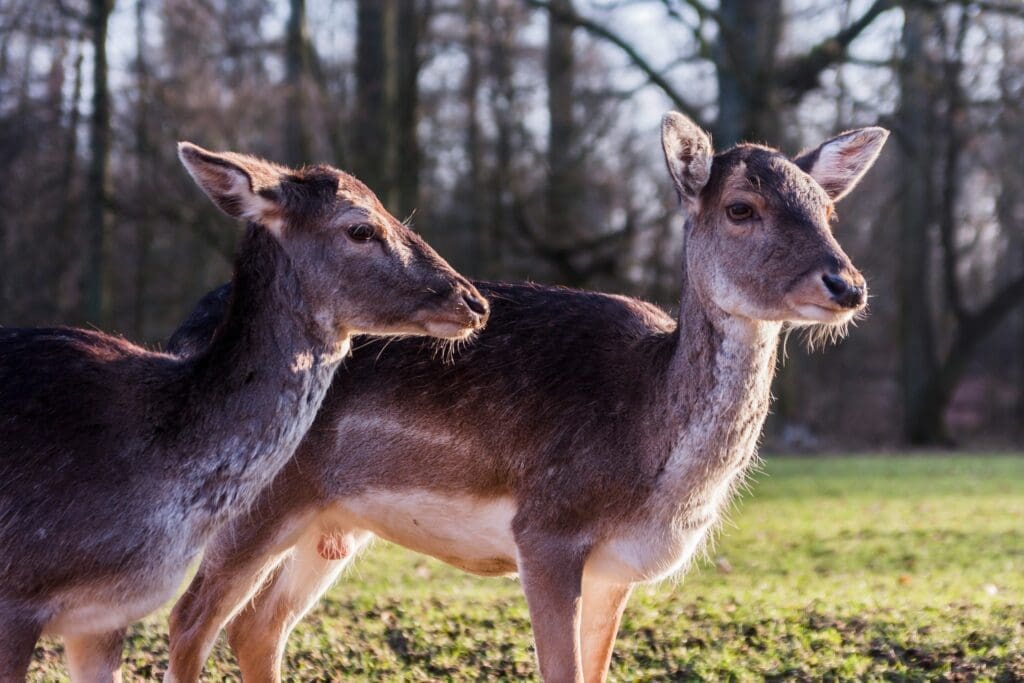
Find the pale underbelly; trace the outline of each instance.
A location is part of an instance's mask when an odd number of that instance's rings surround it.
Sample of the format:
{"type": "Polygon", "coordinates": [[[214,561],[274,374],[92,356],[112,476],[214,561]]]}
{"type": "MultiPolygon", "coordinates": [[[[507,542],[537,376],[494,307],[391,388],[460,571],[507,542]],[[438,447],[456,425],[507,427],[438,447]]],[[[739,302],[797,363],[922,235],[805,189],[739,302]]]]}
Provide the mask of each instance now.
{"type": "Polygon", "coordinates": [[[488,499],[470,496],[452,496],[424,490],[409,491],[376,491],[349,498],[339,505],[338,513],[350,524],[368,530],[380,537],[413,550],[433,557],[469,572],[488,576],[511,574],[517,572],[517,551],[512,530],[512,521],[517,510],[512,498],[502,497],[488,499]]]}
{"type": "Polygon", "coordinates": [[[90,634],[99,634],[115,631],[138,621],[159,608],[173,597],[185,578],[186,568],[147,578],[138,576],[121,577],[119,581],[106,585],[81,586],[64,592],[55,599],[56,612],[43,628],[45,634],[67,636],[90,634]]]}
{"type": "MultiPolygon", "coordinates": [[[[452,496],[424,490],[409,491],[373,491],[347,499],[327,516],[337,518],[339,527],[365,529],[386,540],[433,557],[469,572],[486,576],[513,574],[517,571],[518,553],[512,528],[517,506],[511,497],[483,498],[471,496],[452,496]]],[[[647,524],[642,527],[627,529],[601,542],[591,551],[585,567],[586,577],[614,583],[632,583],[658,580],[677,572],[686,566],[706,535],[708,525],[670,533],[665,529],[647,524]]]]}

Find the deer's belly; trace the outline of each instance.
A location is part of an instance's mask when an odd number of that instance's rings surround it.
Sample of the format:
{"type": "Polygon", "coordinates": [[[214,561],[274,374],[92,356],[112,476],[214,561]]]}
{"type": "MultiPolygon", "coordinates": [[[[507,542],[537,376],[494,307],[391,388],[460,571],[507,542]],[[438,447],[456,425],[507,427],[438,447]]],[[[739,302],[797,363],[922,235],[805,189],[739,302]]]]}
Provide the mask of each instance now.
{"type": "Polygon", "coordinates": [[[186,567],[182,566],[175,571],[125,577],[109,584],[83,585],[65,592],[54,600],[57,606],[56,612],[44,628],[45,634],[67,636],[104,633],[117,630],[141,619],[156,610],[172,598],[185,577],[186,567]]]}
{"type": "Polygon", "coordinates": [[[464,495],[447,495],[426,490],[396,491],[389,490],[364,493],[344,501],[343,514],[358,525],[385,539],[418,552],[429,555],[464,570],[481,575],[503,575],[517,572],[517,554],[512,529],[516,506],[511,498],[505,497],[487,499],[464,495]]]}
{"type": "Polygon", "coordinates": [[[684,570],[702,544],[710,527],[709,523],[683,528],[665,528],[658,525],[644,525],[620,531],[595,547],[586,564],[586,573],[589,577],[612,583],[634,583],[660,580],[684,570]]]}

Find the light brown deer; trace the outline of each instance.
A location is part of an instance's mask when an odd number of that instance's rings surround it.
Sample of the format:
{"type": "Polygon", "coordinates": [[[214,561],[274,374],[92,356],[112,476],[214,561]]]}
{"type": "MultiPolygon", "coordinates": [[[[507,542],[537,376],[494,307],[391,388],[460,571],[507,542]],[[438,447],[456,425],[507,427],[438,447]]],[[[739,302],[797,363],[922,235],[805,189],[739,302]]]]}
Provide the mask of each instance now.
{"type": "Polygon", "coordinates": [[[179,147],[180,159],[206,194],[227,214],[250,222],[235,263],[234,290],[212,340],[203,351],[187,358],[148,351],[115,337],[78,329],[0,329],[0,682],[23,679],[39,634],[63,635],[72,679],[93,681],[117,679],[124,628],[170,599],[210,535],[231,515],[244,510],[289,459],[313,420],[353,334],[429,335],[462,340],[483,326],[489,309],[477,291],[413,233],[387,213],[370,190],[350,176],[323,165],[295,171],[243,155],[212,153],[184,142],[179,147]]]}
{"type": "MultiPolygon", "coordinates": [[[[678,321],[649,304],[625,297],[529,285],[477,283],[493,305],[489,326],[449,364],[417,340],[372,346],[340,371],[313,427],[291,461],[248,513],[235,519],[212,541],[196,577],[172,612],[169,680],[195,681],[219,629],[225,624],[244,676],[249,681],[277,680],[288,632],[373,534],[481,575],[519,574],[530,612],[541,673],[546,681],[604,681],[621,614],[634,583],[657,580],[683,570],[716,523],[723,505],[751,462],[769,403],[779,333],[784,325],[823,325],[832,332],[846,325],[866,304],[866,284],[830,232],[834,202],[849,191],[873,162],[887,137],[885,129],[867,128],[846,133],[793,160],[774,150],[746,143],[714,156],[708,136],[682,115],[672,113],[662,123],[667,165],[686,214],[684,276],[678,321]]],[[[221,289],[209,295],[171,344],[184,352],[202,346],[227,292],[221,289]]]]}

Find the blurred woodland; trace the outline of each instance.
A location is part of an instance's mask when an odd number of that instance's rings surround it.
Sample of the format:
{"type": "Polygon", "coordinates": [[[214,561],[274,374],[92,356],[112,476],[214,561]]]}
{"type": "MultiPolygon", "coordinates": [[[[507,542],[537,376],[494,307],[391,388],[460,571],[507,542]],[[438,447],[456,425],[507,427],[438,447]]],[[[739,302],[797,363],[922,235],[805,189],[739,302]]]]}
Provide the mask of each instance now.
{"type": "Polygon", "coordinates": [[[867,448],[901,444],[1020,445],[1024,412],[1024,2],[1014,0],[0,0],[0,154],[6,169],[0,181],[0,325],[89,324],[155,345],[168,336],[203,292],[227,279],[238,227],[212,209],[176,162],[175,140],[249,152],[291,164],[327,162],[358,175],[398,217],[407,218],[461,272],[483,279],[525,279],[632,294],[674,308],[681,271],[682,221],[660,156],[658,125],[664,110],[682,110],[711,131],[719,150],[740,140],[763,141],[793,153],[845,128],[880,123],[895,133],[877,166],[840,208],[839,239],[869,280],[872,311],[844,343],[809,354],[794,334],[776,386],[768,443],[781,448],[867,448]]]}

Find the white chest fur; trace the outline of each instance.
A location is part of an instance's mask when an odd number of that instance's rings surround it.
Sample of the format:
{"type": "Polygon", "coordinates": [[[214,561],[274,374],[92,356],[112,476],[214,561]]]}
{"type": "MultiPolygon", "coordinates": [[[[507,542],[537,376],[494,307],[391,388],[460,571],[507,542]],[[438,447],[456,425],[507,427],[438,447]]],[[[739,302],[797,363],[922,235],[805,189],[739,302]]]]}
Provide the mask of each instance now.
{"type": "Polygon", "coordinates": [[[608,583],[623,584],[662,580],[686,568],[704,540],[711,525],[707,523],[691,528],[645,523],[612,537],[597,546],[588,560],[585,570],[588,576],[608,583]]]}

